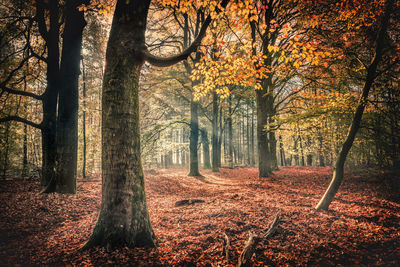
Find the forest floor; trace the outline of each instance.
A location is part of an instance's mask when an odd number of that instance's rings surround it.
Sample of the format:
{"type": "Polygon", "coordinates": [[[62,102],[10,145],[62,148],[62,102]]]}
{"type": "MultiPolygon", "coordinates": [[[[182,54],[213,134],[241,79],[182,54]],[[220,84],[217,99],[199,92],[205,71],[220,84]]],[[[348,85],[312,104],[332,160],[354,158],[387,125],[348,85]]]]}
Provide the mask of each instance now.
{"type": "Polygon", "coordinates": [[[151,170],[145,172],[148,206],[154,231],[158,239],[158,249],[130,249],[124,248],[112,251],[101,248],[78,252],[79,247],[88,239],[96,222],[101,200],[101,181],[99,177],[92,177],[86,181],[78,179],[77,195],[39,194],[40,187],[37,180],[10,179],[0,182],[0,266],[52,265],[59,266],[108,266],[112,265],[149,266],[235,266],[250,231],[258,233],[266,228],[275,214],[280,213],[281,221],[274,235],[259,244],[252,259],[254,266],[274,265],[279,266],[400,266],[400,203],[389,200],[387,184],[381,182],[386,172],[365,170],[361,173],[347,175],[329,211],[317,212],[313,209],[329,183],[332,169],[328,167],[283,167],[270,178],[258,178],[256,168],[221,169],[220,173],[203,170],[204,177],[187,177],[185,169],[151,170]],[[223,238],[225,232],[231,241],[229,263],[223,254],[223,238]],[[187,199],[200,199],[206,202],[176,207],[175,202],[187,199]]]}

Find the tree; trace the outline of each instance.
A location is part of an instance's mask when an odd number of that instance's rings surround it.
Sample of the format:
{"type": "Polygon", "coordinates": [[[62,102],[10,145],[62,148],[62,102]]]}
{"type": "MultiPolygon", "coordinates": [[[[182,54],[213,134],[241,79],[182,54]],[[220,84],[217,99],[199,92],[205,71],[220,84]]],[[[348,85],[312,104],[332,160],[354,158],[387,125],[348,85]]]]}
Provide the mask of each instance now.
{"type": "Polygon", "coordinates": [[[351,148],[360,125],[363,113],[367,103],[369,93],[376,77],[378,66],[384,54],[385,42],[385,38],[387,31],[391,14],[393,11],[393,0],[387,0],[386,2],[385,9],[375,42],[375,54],[371,62],[367,68],[367,72],[361,96],[358,104],[350,127],[346,139],[343,144],[335,164],[335,168],[332,179],[327,190],[315,208],[317,210],[327,210],[334,197],[338,190],[343,179],[344,171],[344,165],[347,156],[351,148]]]}
{"type": "Polygon", "coordinates": [[[30,26],[25,33],[25,45],[24,49],[27,53],[18,66],[1,83],[1,89],[8,93],[30,97],[42,102],[43,115],[41,123],[36,123],[18,116],[10,116],[0,119],[0,122],[12,120],[24,123],[41,130],[42,136],[42,167],[41,184],[47,186],[43,192],[76,193],[76,187],[77,120],[77,118],[79,63],[82,35],[82,30],[85,25],[83,13],[76,8],[86,1],[80,0],[67,0],[63,9],[58,1],[51,1],[47,3],[41,0],[21,4],[17,1],[15,11],[23,8],[35,10],[34,17],[19,15],[21,21],[27,20],[30,26]],[[30,58],[36,58],[46,63],[46,72],[47,85],[43,95],[11,89],[6,86],[14,77],[17,72],[28,62],[30,58]],[[31,39],[34,31],[32,26],[33,22],[37,22],[37,30],[44,43],[47,50],[47,55],[43,57],[44,51],[36,52],[31,39]],[[60,44],[61,18],[64,14],[63,49],[60,61],[60,44]]]}
{"type": "MultiPolygon", "coordinates": [[[[102,165],[102,201],[100,213],[92,235],[83,248],[99,245],[107,247],[126,246],[130,247],[145,246],[155,246],[153,232],[148,213],[144,188],[144,180],[141,162],[140,149],[138,88],[141,69],[145,61],[160,67],[172,65],[186,59],[190,54],[196,50],[205,34],[207,28],[211,21],[211,15],[206,18],[195,40],[188,48],[178,55],[167,58],[156,57],[148,52],[145,45],[145,39],[146,23],[150,0],[143,1],[135,0],[128,1],[118,0],[116,5],[106,53],[107,66],[106,66],[102,92],[102,165]]],[[[223,1],[221,5],[222,9],[227,5],[228,1],[223,1]]],[[[217,3],[213,3],[214,9],[218,11],[217,3]]]]}

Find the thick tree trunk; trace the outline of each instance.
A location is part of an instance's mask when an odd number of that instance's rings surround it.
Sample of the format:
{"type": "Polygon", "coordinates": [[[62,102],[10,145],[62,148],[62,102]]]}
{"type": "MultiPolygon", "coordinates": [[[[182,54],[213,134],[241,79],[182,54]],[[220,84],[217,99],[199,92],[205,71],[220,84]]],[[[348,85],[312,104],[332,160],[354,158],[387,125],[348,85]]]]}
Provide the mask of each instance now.
{"type": "Polygon", "coordinates": [[[201,131],[201,140],[203,148],[204,166],[203,164],[204,169],[211,169],[210,154],[209,145],[209,141],[207,131],[205,128],[202,128],[201,131]]]}
{"type": "Polygon", "coordinates": [[[213,102],[212,125],[212,170],[213,172],[217,172],[219,171],[218,164],[218,98],[217,94],[213,91],[213,102]]]}
{"type": "Polygon", "coordinates": [[[149,217],[147,208],[141,159],[139,123],[139,106],[138,95],[140,71],[144,62],[141,51],[144,46],[147,12],[151,1],[130,0],[132,1],[119,0],[116,6],[106,54],[107,63],[103,85],[102,102],[102,199],[101,208],[97,223],[89,240],[83,248],[87,248],[96,245],[107,247],[135,247],[146,246],[155,247],[154,236],[149,217]]]}
{"type": "Polygon", "coordinates": [[[376,41],[375,55],[370,65],[367,70],[367,74],[361,96],[348,133],[346,138],[339,153],[335,166],[332,179],[327,190],[315,208],[317,210],[327,210],[339,188],[342,183],[346,158],[351,148],[357,132],[359,128],[364,110],[368,102],[368,95],[376,76],[376,72],[379,61],[381,60],[384,48],[384,38],[389,22],[389,17],[392,12],[393,0],[387,0],[385,8],[385,11],[376,41]]]}
{"type": "Polygon", "coordinates": [[[198,111],[198,102],[194,101],[192,95],[192,98],[190,104],[190,149],[190,158],[189,171],[188,176],[199,176],[201,175],[199,171],[198,162],[198,140],[199,132],[198,111]]]}
{"type": "Polygon", "coordinates": [[[62,83],[60,85],[58,111],[56,140],[57,146],[56,171],[55,177],[46,188],[45,192],[76,193],[77,154],[78,142],[78,127],[79,85],[80,64],[82,41],[82,35],[83,29],[86,24],[83,12],[79,11],[77,7],[82,4],[82,0],[70,0],[66,2],[65,17],[65,23],[63,35],[63,44],[60,73],[62,83]]]}
{"type": "Polygon", "coordinates": [[[266,86],[262,86],[265,87],[261,90],[256,91],[257,119],[257,131],[258,151],[259,177],[268,177],[272,173],[270,151],[270,143],[268,137],[268,133],[264,130],[264,126],[268,124],[268,117],[269,111],[267,94],[267,90],[266,86]]]}

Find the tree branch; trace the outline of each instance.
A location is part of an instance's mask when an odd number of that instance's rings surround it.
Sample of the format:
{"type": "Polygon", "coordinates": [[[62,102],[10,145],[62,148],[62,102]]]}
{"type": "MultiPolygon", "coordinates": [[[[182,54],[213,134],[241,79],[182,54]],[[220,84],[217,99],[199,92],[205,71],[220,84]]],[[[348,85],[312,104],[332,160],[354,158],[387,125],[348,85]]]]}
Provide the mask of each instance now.
{"type": "Polygon", "coordinates": [[[42,100],[43,96],[30,92],[23,91],[11,89],[4,86],[3,85],[1,89],[5,92],[12,94],[18,95],[31,97],[37,100],[42,100]]]}
{"type": "Polygon", "coordinates": [[[40,124],[35,123],[24,118],[22,118],[18,116],[7,116],[9,117],[1,118],[0,119],[0,123],[11,121],[15,121],[24,123],[35,128],[42,130],[42,126],[41,122],[40,124]]]}
{"type": "MultiPolygon", "coordinates": [[[[169,57],[160,57],[152,55],[147,49],[143,52],[145,60],[151,64],[155,66],[162,67],[167,67],[175,64],[179,62],[187,59],[191,53],[195,52],[200,45],[202,40],[205,36],[208,27],[211,22],[211,15],[208,15],[203,24],[200,30],[198,35],[191,45],[186,49],[179,54],[169,57]]],[[[225,8],[230,0],[222,0],[221,7],[225,8]]],[[[222,10],[216,9],[217,13],[218,13],[222,10]]]]}

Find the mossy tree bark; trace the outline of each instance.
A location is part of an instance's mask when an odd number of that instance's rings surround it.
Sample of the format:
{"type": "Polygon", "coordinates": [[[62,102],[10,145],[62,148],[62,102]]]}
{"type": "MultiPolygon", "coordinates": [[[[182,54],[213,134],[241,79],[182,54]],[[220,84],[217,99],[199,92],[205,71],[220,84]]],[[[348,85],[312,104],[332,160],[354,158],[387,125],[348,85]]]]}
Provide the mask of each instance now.
{"type": "Polygon", "coordinates": [[[144,178],[141,164],[140,147],[138,90],[139,86],[139,78],[144,59],[140,52],[144,43],[147,13],[150,0],[145,1],[118,1],[115,11],[106,54],[106,66],[102,92],[102,200],[101,209],[96,226],[91,237],[85,246],[88,247],[98,245],[111,248],[125,246],[129,247],[146,246],[155,247],[153,232],[148,214],[144,186],[144,178]]]}
{"type": "Polygon", "coordinates": [[[371,63],[367,69],[367,73],[362,93],[346,138],[339,153],[335,166],[332,179],[325,193],[315,208],[317,210],[327,210],[339,188],[342,182],[344,174],[344,165],[347,156],[351,148],[357,132],[359,128],[364,110],[367,104],[369,92],[376,77],[377,69],[378,65],[381,60],[384,50],[384,39],[388,27],[390,15],[392,12],[393,0],[387,0],[385,10],[376,40],[375,55],[371,63]]]}

